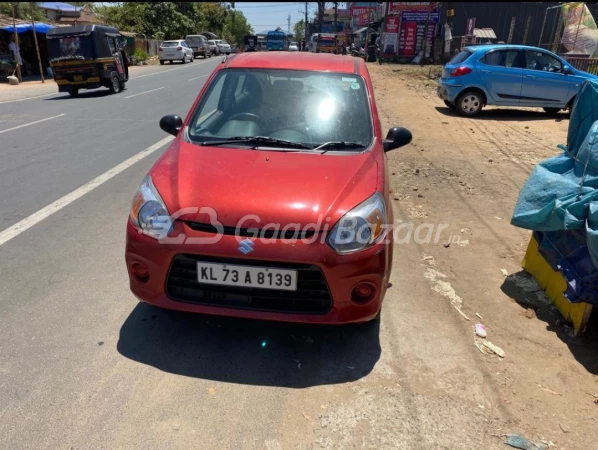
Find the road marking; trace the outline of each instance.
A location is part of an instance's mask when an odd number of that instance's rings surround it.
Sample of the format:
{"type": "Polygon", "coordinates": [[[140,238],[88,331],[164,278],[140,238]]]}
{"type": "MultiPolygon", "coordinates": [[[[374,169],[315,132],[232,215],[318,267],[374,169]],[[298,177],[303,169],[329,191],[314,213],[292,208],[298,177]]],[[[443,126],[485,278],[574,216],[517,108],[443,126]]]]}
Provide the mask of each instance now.
{"type": "Polygon", "coordinates": [[[3,130],[0,130],[0,134],[18,129],[36,124],[50,120],[57,118],[62,117],[66,115],[65,113],[62,114],[50,117],[36,121],[30,123],[24,124],[7,129],[3,130]]]}
{"type": "Polygon", "coordinates": [[[194,78],[188,79],[188,81],[191,81],[199,79],[205,77],[206,77],[210,74],[206,74],[206,75],[199,76],[194,78]]]}
{"type": "Polygon", "coordinates": [[[125,99],[132,98],[137,96],[142,95],[153,92],[163,89],[165,87],[162,87],[158,88],[143,92],[139,93],[124,97],[125,99]]]}
{"type": "Polygon", "coordinates": [[[209,61],[196,62],[188,64],[182,65],[179,67],[159,71],[130,78],[132,79],[136,79],[156,75],[186,68],[195,67],[198,65],[201,65],[210,62],[214,60],[207,60],[209,61]]]}
{"type": "Polygon", "coordinates": [[[20,99],[4,101],[0,102],[0,104],[4,104],[8,103],[19,102],[27,100],[40,98],[49,96],[54,95],[55,95],[59,92],[54,92],[52,93],[36,96],[20,99]]]}
{"type": "Polygon", "coordinates": [[[173,140],[174,136],[168,136],[140,152],[116,166],[82,186],[45,207],[10,227],[0,233],[0,246],[11,240],[48,217],[57,212],[122,172],[133,165],[162,147],[173,140]]]}

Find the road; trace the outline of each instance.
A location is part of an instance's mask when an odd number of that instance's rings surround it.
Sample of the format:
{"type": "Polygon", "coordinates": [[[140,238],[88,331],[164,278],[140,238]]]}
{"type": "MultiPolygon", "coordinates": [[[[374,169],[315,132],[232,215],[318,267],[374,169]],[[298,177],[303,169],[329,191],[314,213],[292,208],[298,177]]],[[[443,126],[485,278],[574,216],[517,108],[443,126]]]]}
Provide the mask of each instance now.
{"type": "MultiPolygon", "coordinates": [[[[386,298],[380,325],[340,327],[312,327],[217,318],[160,311],[137,302],[130,292],[124,259],[125,227],[132,196],[145,174],[167,146],[167,136],[158,126],[159,119],[170,112],[185,116],[203,83],[221,58],[187,64],[137,69],[125,92],[113,96],[101,91],[82,93],[78,99],[55,93],[27,100],[0,103],[0,310],[0,449],[130,449],[226,448],[237,449],[336,448],[415,449],[425,448],[488,449],[505,447],[493,434],[512,431],[511,426],[518,425],[489,376],[509,363],[496,360],[489,367],[473,344],[469,323],[456,313],[447,296],[458,296],[451,286],[422,254],[431,250],[412,243],[396,248],[392,284],[386,298]]],[[[413,128],[416,143],[403,151],[420,154],[416,144],[429,125],[423,121],[420,129],[413,128]]],[[[425,155],[443,155],[445,142],[429,142],[425,155]]],[[[408,111],[419,100],[410,97],[397,111],[408,111]]],[[[391,155],[394,171],[400,164],[402,152],[391,155]]],[[[440,244],[431,252],[437,256],[449,251],[440,244]]],[[[393,189],[402,186],[395,176],[393,189]]],[[[397,211],[397,217],[405,218],[405,211],[397,211]]]]}

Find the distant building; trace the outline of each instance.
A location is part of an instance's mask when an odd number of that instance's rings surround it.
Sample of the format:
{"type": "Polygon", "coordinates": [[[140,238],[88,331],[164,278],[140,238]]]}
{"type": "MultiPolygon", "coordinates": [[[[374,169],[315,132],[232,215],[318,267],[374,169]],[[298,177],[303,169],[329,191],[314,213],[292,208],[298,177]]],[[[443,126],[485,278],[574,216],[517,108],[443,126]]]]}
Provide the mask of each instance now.
{"type": "Polygon", "coordinates": [[[103,24],[104,22],[102,18],[97,15],[89,5],[82,7],[74,6],[67,3],[57,2],[43,2],[38,3],[38,7],[44,11],[47,18],[50,22],[54,22],[57,26],[64,25],[82,25],[103,24]]]}

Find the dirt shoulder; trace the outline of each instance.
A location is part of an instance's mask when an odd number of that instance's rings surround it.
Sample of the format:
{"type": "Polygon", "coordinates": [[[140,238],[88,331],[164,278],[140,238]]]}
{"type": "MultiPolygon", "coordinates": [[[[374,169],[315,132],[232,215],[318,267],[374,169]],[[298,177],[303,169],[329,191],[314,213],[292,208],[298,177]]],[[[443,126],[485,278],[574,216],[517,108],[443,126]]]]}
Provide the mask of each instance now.
{"type": "Polygon", "coordinates": [[[423,223],[447,225],[442,243],[399,245],[395,251],[405,255],[393,269],[405,289],[401,294],[406,306],[422,303],[419,332],[424,340],[440,331],[431,326],[440,320],[453,321],[458,318],[462,332],[470,344],[490,396],[496,395],[501,405],[481,405],[497,412],[496,417],[504,419],[497,434],[519,430],[530,439],[552,441],[557,448],[578,449],[592,448],[598,429],[598,406],[593,395],[598,393],[598,341],[591,335],[577,339],[521,268],[521,262],[530,238],[530,232],[511,226],[509,222],[520,189],[537,162],[558,153],[557,144],[565,143],[569,119],[564,113],[555,119],[536,109],[512,109],[486,108],[477,119],[460,118],[435,95],[436,81],[427,78],[431,70],[401,66],[369,64],[383,129],[398,125],[409,128],[414,137],[412,145],[389,153],[396,218],[416,227],[423,223]],[[477,321],[487,326],[488,340],[502,348],[507,355],[503,359],[483,353],[476,348],[473,327],[477,321]],[[433,303],[441,301],[459,306],[470,322],[452,308],[453,317],[435,318],[433,303]],[[423,283],[427,284],[428,296],[414,298],[410,291],[423,283]],[[418,252],[420,261],[414,265],[407,255],[418,252]],[[510,275],[505,278],[502,268],[510,275]]]}

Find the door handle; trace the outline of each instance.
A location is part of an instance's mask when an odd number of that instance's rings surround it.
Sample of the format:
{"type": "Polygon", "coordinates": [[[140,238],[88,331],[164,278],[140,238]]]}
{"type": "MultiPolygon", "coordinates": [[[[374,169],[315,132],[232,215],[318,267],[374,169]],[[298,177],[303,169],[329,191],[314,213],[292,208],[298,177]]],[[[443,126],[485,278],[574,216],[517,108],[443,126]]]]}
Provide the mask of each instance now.
{"type": "Polygon", "coordinates": [[[533,75],[526,75],[526,77],[531,78],[537,78],[537,76],[533,75]]]}

